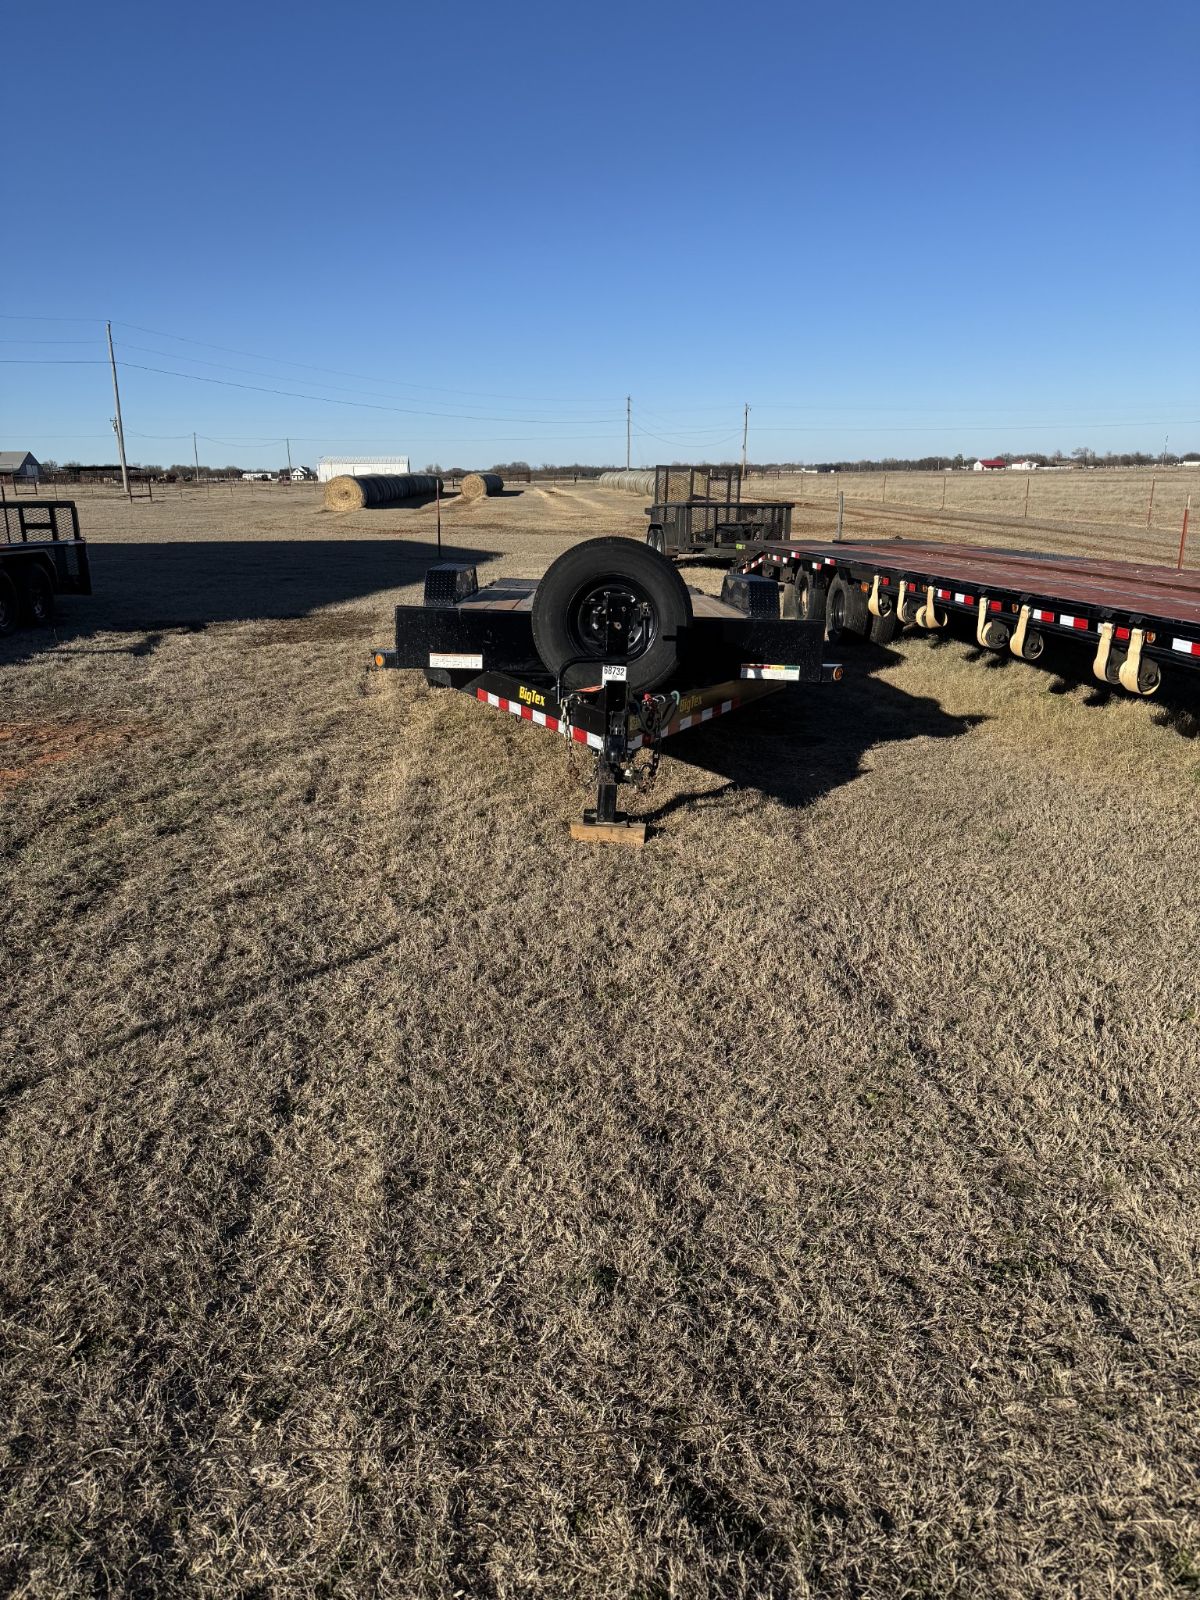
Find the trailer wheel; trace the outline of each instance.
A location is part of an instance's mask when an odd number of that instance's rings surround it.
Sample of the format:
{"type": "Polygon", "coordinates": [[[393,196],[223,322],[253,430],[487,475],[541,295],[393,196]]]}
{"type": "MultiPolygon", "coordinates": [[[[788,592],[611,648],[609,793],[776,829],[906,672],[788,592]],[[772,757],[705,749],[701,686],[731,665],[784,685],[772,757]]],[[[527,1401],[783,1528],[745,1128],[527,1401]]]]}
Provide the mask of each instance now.
{"type": "Polygon", "coordinates": [[[831,643],[837,644],[852,636],[867,637],[872,619],[868,611],[866,597],[857,585],[838,575],[829,584],[826,605],[826,636],[831,643]]]}
{"type": "Polygon", "coordinates": [[[871,615],[868,610],[869,621],[868,636],[873,645],[884,646],[891,643],[899,633],[901,624],[895,603],[891,595],[881,593],[879,599],[880,615],[871,615]]]}
{"type": "Polygon", "coordinates": [[[661,554],[665,554],[665,540],[663,527],[659,525],[652,525],[648,530],[646,542],[649,547],[661,554]]]}
{"type": "Polygon", "coordinates": [[[18,626],[20,614],[17,590],[10,575],[6,572],[0,570],[0,637],[10,635],[18,626]]]}
{"type": "Polygon", "coordinates": [[[794,586],[794,616],[801,621],[825,622],[827,602],[827,590],[817,574],[798,568],[794,586]]]}
{"type": "Polygon", "coordinates": [[[569,549],[551,565],[535,591],[531,620],[535,647],[546,669],[558,676],[566,670],[566,687],[579,687],[599,681],[599,662],[605,653],[604,609],[608,595],[616,595],[633,604],[633,619],[624,656],[627,666],[627,686],[632,693],[652,690],[664,684],[677,669],[683,633],[693,619],[689,591],[673,562],[657,551],[620,536],[589,540],[569,549]],[[596,667],[583,662],[568,667],[568,663],[587,657],[596,657],[596,667]]]}
{"type": "Polygon", "coordinates": [[[55,605],[53,584],[41,563],[30,563],[23,576],[21,600],[25,619],[34,626],[48,626],[53,618],[55,605]]]}

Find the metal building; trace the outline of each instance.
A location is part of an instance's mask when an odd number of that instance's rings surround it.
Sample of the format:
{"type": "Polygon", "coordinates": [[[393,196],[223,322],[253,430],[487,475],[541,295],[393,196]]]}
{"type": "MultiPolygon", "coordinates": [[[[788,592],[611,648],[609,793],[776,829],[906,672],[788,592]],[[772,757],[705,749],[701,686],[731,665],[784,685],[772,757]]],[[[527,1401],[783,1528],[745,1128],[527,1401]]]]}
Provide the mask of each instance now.
{"type": "Polygon", "coordinates": [[[318,462],[317,476],[318,482],[325,483],[338,476],[356,476],[377,475],[398,476],[410,473],[410,457],[397,455],[391,456],[321,457],[318,462]]]}

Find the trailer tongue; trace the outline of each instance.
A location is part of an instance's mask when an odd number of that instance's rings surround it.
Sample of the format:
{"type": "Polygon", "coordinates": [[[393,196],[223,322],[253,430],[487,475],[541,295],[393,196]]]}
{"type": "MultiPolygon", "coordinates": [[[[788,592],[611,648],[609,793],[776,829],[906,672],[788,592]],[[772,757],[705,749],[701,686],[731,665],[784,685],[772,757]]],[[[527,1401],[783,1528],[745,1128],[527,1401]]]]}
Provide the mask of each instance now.
{"type": "Polygon", "coordinates": [[[571,548],[553,564],[541,581],[501,579],[481,589],[474,564],[445,562],[427,570],[423,604],[396,607],[395,649],[375,653],[376,666],[421,669],[430,683],[454,689],[592,749],[596,756],[596,802],[571,829],[574,838],[641,845],[647,827],[617,811],[618,786],[652,780],[663,740],[795,684],[840,680],[841,667],[822,662],[823,630],[819,624],[779,617],[778,588],[766,577],[729,573],[720,599],[688,589],[671,563],[652,550],[625,539],[598,539],[571,548]]]}

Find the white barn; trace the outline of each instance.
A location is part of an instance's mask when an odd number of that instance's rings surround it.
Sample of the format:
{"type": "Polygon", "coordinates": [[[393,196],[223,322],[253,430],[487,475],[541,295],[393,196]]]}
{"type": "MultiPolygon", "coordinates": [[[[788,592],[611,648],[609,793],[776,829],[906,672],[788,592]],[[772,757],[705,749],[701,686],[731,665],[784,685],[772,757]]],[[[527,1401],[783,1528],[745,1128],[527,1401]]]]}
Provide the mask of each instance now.
{"type": "Polygon", "coordinates": [[[397,455],[389,456],[321,457],[318,462],[317,476],[318,482],[325,483],[338,476],[386,475],[391,476],[410,473],[410,457],[397,455]]]}

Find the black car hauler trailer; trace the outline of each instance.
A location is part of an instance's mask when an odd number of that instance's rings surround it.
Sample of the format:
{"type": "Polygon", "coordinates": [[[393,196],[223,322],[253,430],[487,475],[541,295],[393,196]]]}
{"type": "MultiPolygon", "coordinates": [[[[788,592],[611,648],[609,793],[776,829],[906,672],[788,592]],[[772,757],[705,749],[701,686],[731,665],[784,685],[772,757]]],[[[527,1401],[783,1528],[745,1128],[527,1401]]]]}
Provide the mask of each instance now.
{"type": "Polygon", "coordinates": [[[618,814],[617,785],[652,778],[663,740],[794,684],[839,680],[841,667],[823,663],[821,624],[780,618],[777,585],[757,575],[727,574],[721,599],[689,590],[675,568],[663,555],[624,538],[601,538],[574,546],[552,564],[542,580],[501,579],[480,589],[475,565],[443,561],[427,570],[423,604],[396,607],[395,648],[375,653],[376,666],[421,669],[430,683],[455,690],[591,748],[596,754],[596,803],[570,831],[576,838],[641,845],[646,826],[618,814]]]}
{"type": "Polygon", "coordinates": [[[79,531],[77,511],[74,501],[34,500],[19,502],[0,501],[0,636],[13,632],[22,621],[41,626],[52,620],[56,593],[92,593],[86,544],[79,531]]]}
{"type": "Polygon", "coordinates": [[[1097,680],[1145,697],[1159,689],[1164,665],[1200,669],[1200,572],[1080,557],[898,539],[873,542],[796,541],[744,544],[738,553],[742,572],[770,577],[783,586],[783,612],[824,626],[831,643],[855,633],[885,644],[906,624],[929,630],[943,629],[953,613],[970,620],[979,647],[1035,662],[1053,637],[1084,643],[1092,653],[1092,671],[1097,680]]]}
{"type": "Polygon", "coordinates": [[[646,543],[669,556],[731,553],[736,540],[786,540],[790,534],[792,507],[791,502],[744,502],[741,498],[741,470],[737,467],[670,467],[663,465],[655,467],[654,503],[645,509],[650,520],[646,543]]]}

